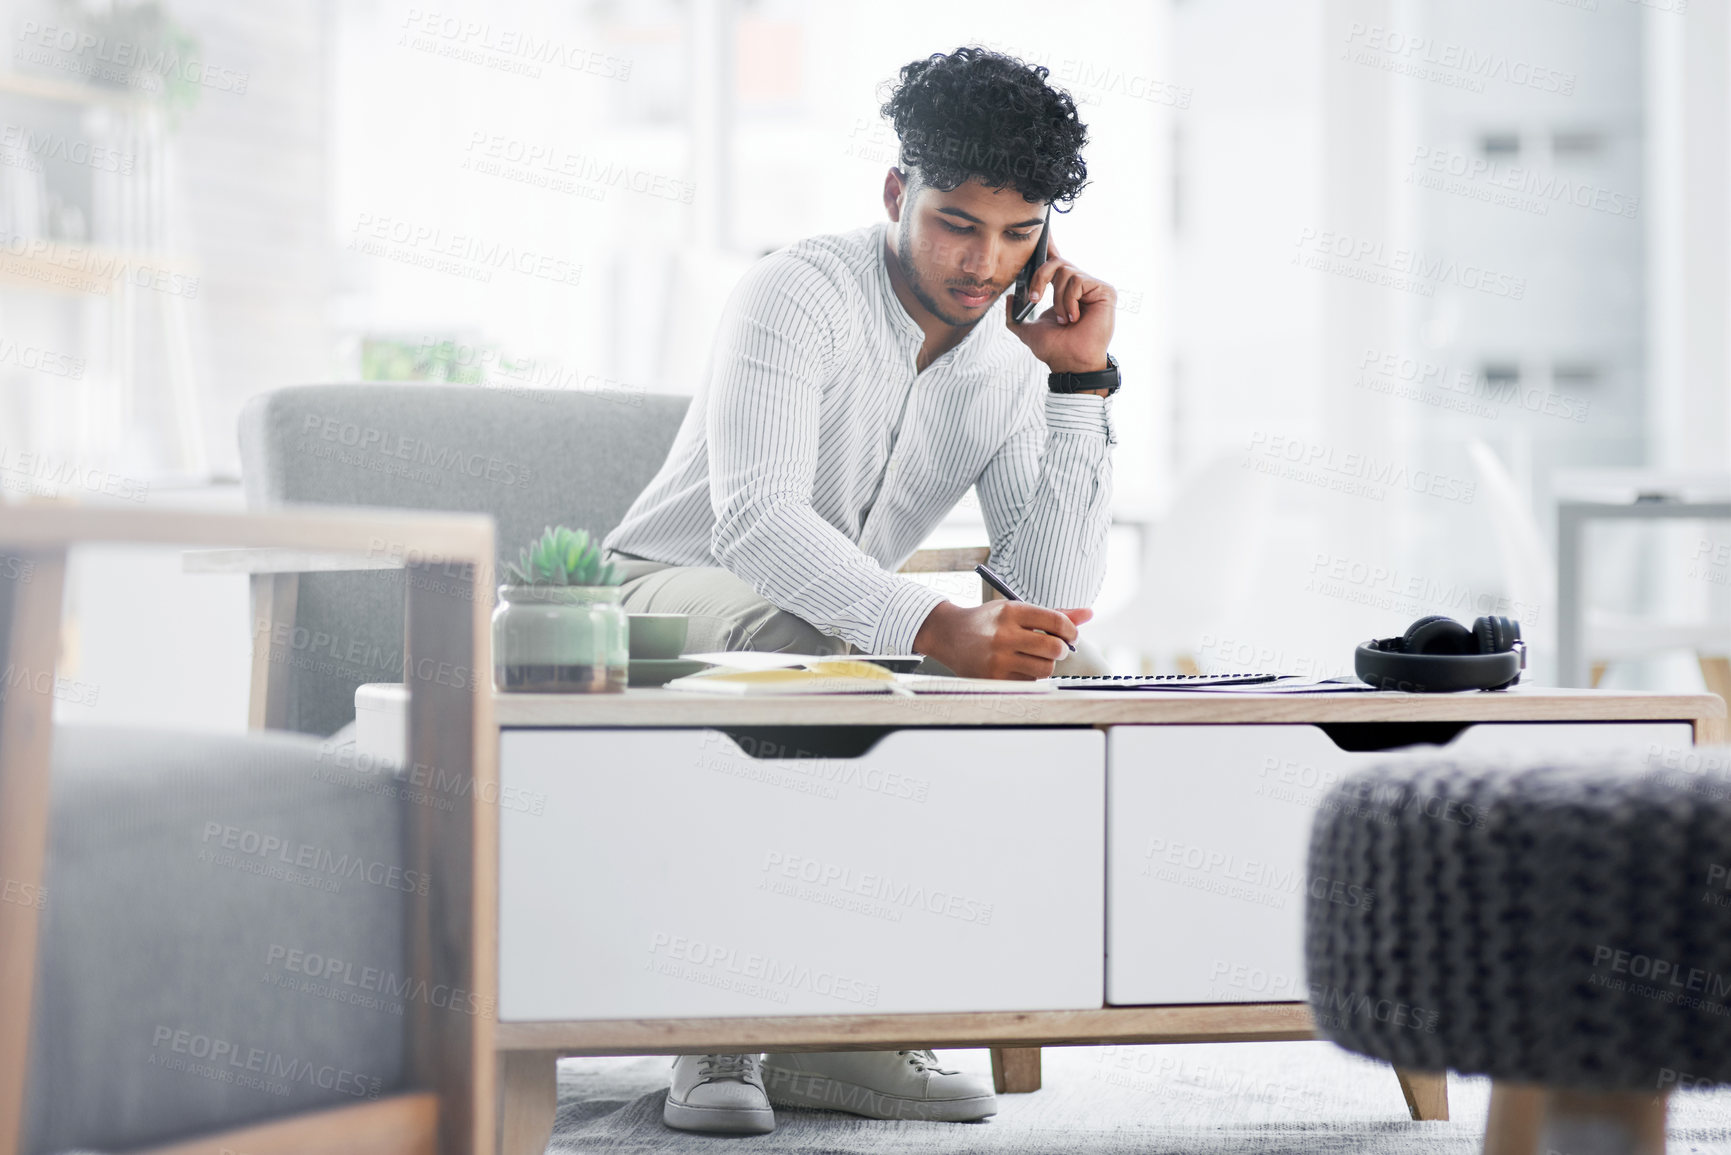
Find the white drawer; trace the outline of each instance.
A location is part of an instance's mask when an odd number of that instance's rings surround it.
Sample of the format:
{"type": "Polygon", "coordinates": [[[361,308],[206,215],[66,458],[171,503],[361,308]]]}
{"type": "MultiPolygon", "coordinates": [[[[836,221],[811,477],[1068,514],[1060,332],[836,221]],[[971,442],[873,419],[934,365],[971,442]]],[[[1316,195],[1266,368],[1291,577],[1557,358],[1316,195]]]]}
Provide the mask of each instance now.
{"type": "Polygon", "coordinates": [[[968,728],[891,730],[858,757],[789,758],[804,738],[781,735],[781,746],[711,730],[506,730],[501,737],[501,785],[520,805],[501,810],[500,1018],[507,1021],[1099,1008],[1103,1001],[1104,881],[1104,737],[1094,729],[968,728]]]}
{"type": "MultiPolygon", "coordinates": [[[[1352,767],[1384,753],[1348,753],[1311,725],[1112,726],[1108,740],[1107,1003],[1120,1005],[1304,1000],[1302,923],[1308,888],[1331,888],[1331,881],[1304,877],[1310,830],[1317,804],[1352,767]]],[[[1583,748],[1661,742],[1688,746],[1692,738],[1689,723],[1480,723],[1463,730],[1446,748],[1465,753],[1583,748]]],[[[1377,897],[1338,887],[1337,902],[1374,902],[1377,897]]]]}

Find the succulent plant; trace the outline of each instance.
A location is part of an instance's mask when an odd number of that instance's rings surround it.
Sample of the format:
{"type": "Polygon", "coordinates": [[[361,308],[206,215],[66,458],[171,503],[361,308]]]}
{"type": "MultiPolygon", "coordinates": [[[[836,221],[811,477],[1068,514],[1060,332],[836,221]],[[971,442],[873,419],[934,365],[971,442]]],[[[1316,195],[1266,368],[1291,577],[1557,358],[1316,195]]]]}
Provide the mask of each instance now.
{"type": "Polygon", "coordinates": [[[600,544],[592,540],[587,530],[574,530],[562,525],[558,527],[547,527],[541,537],[522,550],[516,563],[506,563],[505,570],[512,585],[605,586],[620,584],[613,562],[602,563],[600,544]]]}

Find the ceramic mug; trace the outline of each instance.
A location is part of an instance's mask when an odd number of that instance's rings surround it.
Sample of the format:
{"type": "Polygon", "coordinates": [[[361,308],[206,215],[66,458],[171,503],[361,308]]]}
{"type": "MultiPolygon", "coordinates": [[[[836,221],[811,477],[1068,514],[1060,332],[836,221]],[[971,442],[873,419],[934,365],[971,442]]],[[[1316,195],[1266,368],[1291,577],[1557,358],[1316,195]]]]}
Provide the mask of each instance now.
{"type": "Polygon", "coordinates": [[[677,659],[686,646],[689,622],[689,615],[670,613],[632,613],[628,615],[629,629],[629,657],[634,660],[668,660],[677,659]]]}

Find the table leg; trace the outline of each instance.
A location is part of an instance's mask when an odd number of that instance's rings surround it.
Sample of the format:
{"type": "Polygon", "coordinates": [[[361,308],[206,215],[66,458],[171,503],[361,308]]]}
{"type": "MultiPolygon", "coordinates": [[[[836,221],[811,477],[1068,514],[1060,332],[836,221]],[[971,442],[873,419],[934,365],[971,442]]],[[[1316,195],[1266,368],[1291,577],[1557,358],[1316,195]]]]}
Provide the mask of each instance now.
{"type": "Polygon", "coordinates": [[[1025,1048],[991,1048],[991,1055],[995,1091],[1000,1094],[1031,1093],[1041,1088],[1041,1051],[1039,1047],[1025,1048]]]}
{"type": "Polygon", "coordinates": [[[1538,1148],[1538,1138],[1543,1120],[1545,1093],[1541,1087],[1493,1081],[1483,1146],[1483,1155],[1534,1155],[1538,1148]]]}
{"type": "Polygon", "coordinates": [[[1708,690],[1724,698],[1731,708],[1731,658],[1720,656],[1698,655],[1698,663],[1708,690]]]}
{"type": "Polygon", "coordinates": [[[1447,1080],[1446,1072],[1426,1072],[1397,1068],[1395,1072],[1412,1119],[1416,1121],[1445,1121],[1449,1119],[1447,1080]]]}
{"type": "Polygon", "coordinates": [[[499,1054],[498,1155],[543,1155],[550,1141],[557,1108],[556,1052],[508,1051],[499,1054]]]}
{"type": "Polygon", "coordinates": [[[1604,1152],[1608,1155],[1664,1155],[1666,1148],[1667,1097],[1660,1094],[1614,1092],[1592,1093],[1557,1090],[1549,1091],[1538,1140],[1540,1150],[1604,1152]]]}
{"type": "Polygon", "coordinates": [[[1583,520],[1578,511],[1563,504],[1558,507],[1557,572],[1557,656],[1556,685],[1563,687],[1584,687],[1588,685],[1588,660],[1585,651],[1584,622],[1584,594],[1581,567],[1583,520]]]}

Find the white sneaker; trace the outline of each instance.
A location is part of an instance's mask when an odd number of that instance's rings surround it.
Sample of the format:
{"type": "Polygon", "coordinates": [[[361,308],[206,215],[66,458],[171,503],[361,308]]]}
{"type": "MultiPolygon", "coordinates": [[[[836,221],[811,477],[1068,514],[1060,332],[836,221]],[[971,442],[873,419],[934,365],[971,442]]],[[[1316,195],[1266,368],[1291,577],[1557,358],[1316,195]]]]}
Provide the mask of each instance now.
{"type": "Polygon", "coordinates": [[[670,1127],[688,1131],[739,1134],[762,1134],[775,1130],[774,1112],[765,1093],[760,1055],[681,1055],[674,1059],[669,1090],[663,1112],[664,1123],[670,1127]]]}
{"type": "Polygon", "coordinates": [[[997,1113],[996,1097],[989,1079],[941,1067],[930,1049],[893,1052],[780,1053],[768,1055],[763,1069],[769,1101],[776,1104],[836,1110],[879,1119],[913,1119],[957,1122],[978,1120],[997,1113]]]}

